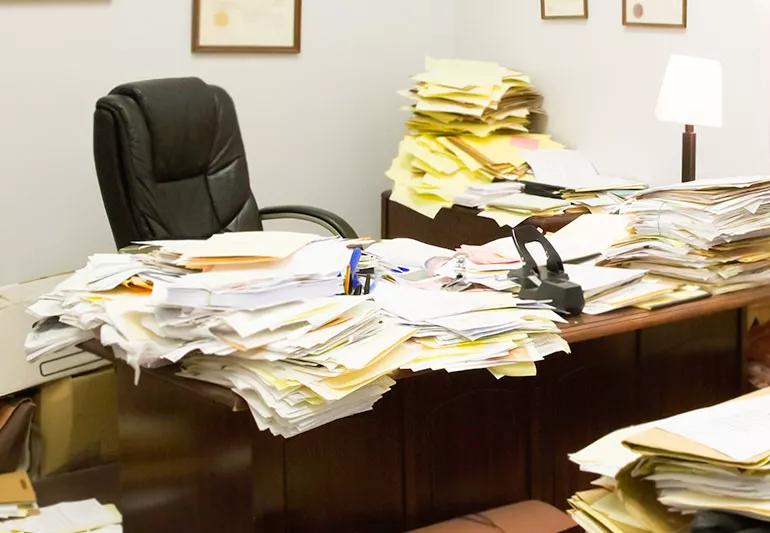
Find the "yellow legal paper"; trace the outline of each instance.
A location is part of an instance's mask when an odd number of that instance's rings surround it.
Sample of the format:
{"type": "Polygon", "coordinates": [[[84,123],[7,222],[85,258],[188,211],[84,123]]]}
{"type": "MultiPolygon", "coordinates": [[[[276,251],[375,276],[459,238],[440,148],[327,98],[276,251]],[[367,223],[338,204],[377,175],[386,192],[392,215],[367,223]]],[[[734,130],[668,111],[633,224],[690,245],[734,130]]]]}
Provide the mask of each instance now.
{"type": "Polygon", "coordinates": [[[405,206],[423,215],[433,219],[442,208],[452,206],[453,202],[446,200],[434,195],[414,193],[410,188],[402,183],[396,183],[391,194],[390,199],[395,202],[405,206]]]}
{"type": "Polygon", "coordinates": [[[494,220],[500,227],[504,226],[515,227],[532,215],[530,214],[516,214],[508,211],[490,208],[486,208],[479,212],[478,216],[494,220]]]}
{"type": "Polygon", "coordinates": [[[507,365],[495,366],[488,369],[491,374],[497,379],[504,377],[525,377],[534,376],[537,374],[535,362],[522,362],[520,363],[512,363],[507,365]]]}

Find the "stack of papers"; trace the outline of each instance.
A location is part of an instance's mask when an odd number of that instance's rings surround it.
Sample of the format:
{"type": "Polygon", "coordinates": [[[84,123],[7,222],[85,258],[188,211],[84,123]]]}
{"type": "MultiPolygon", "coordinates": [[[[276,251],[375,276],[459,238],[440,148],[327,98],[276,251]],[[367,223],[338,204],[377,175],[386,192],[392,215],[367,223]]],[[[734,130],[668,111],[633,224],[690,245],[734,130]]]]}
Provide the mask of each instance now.
{"type": "Polygon", "coordinates": [[[287,438],[345,416],[369,410],[394,383],[390,375],[401,368],[418,368],[429,358],[422,342],[407,343],[411,338],[461,347],[450,359],[424,368],[496,368],[499,375],[525,374],[519,363],[532,363],[550,353],[567,349],[554,322],[561,319],[541,303],[516,300],[510,292],[448,292],[440,285],[431,291],[416,290],[400,277],[425,272],[432,259],[450,260],[455,252],[407,239],[373,243],[364,261],[404,285],[374,280],[374,295],[344,296],[342,281],[354,255],[345,240],[288,236],[284,242],[278,233],[265,237],[238,233],[226,238],[236,245],[217,254],[203,241],[168,241],[152,243],[147,254],[100,254],[28,309],[40,320],[26,342],[30,358],[53,347],[94,337],[137,370],[180,362],[183,376],[227,386],[246,400],[259,428],[287,438]],[[294,243],[279,250],[277,243],[294,243]],[[109,271],[108,277],[90,274],[109,271]]]}
{"type": "Polygon", "coordinates": [[[426,72],[413,76],[416,86],[403,94],[413,102],[413,114],[407,124],[411,133],[420,134],[450,135],[467,133],[482,137],[498,131],[509,131],[526,132],[530,123],[529,116],[533,113],[540,113],[542,98],[532,85],[527,76],[490,62],[426,58],[426,72]]]}
{"type": "Polygon", "coordinates": [[[658,499],[662,505],[686,514],[701,510],[715,510],[742,514],[770,522],[770,426],[766,423],[770,416],[770,394],[764,389],[738,399],[655,422],[651,429],[626,439],[625,444],[642,456],[630,469],[630,475],[653,483],[658,492],[658,499]]]}
{"type": "Polygon", "coordinates": [[[113,533],[122,533],[122,516],[115,506],[111,504],[102,505],[95,499],[76,502],[68,502],[40,508],[39,513],[24,518],[0,522],[0,533],[80,533],[84,532],[113,533]]]}
{"type": "Polygon", "coordinates": [[[530,115],[538,113],[542,98],[537,94],[526,76],[495,64],[485,62],[427,58],[426,72],[413,77],[418,84],[404,95],[413,100],[412,115],[407,123],[408,133],[400,144],[398,153],[386,175],[394,182],[391,199],[432,218],[443,208],[457,204],[469,207],[483,207],[491,200],[520,190],[520,185],[500,185],[491,183],[496,180],[516,180],[529,170],[522,152],[562,148],[547,135],[530,133],[528,129],[530,115]]]}
{"type": "Polygon", "coordinates": [[[382,309],[393,316],[402,324],[415,328],[414,338],[398,350],[409,354],[409,361],[401,366],[412,371],[435,370],[457,371],[486,368],[496,377],[536,375],[535,362],[555,352],[569,352],[569,346],[559,335],[557,322],[566,322],[561,317],[541,304],[516,299],[511,293],[486,291],[454,292],[421,289],[386,283],[381,283],[375,292],[375,300],[382,309]]]}
{"type": "Polygon", "coordinates": [[[425,269],[430,261],[435,258],[448,258],[454,256],[455,252],[448,249],[431,245],[410,238],[396,238],[375,242],[366,248],[366,254],[376,258],[379,265],[385,268],[406,272],[413,270],[425,269]]]}
{"type": "Polygon", "coordinates": [[[770,177],[740,177],[715,180],[700,180],[690,183],[652,188],[634,195],[620,210],[631,218],[629,229],[634,234],[605,251],[605,264],[644,269],[657,275],[678,280],[699,286],[713,294],[718,294],[762,285],[770,282],[770,177]]]}
{"type": "Polygon", "coordinates": [[[581,471],[597,474],[601,476],[591,483],[598,488],[578,492],[568,499],[571,509],[568,514],[588,533],[614,533],[673,532],[682,530],[689,520],[674,514],[668,515],[664,512],[664,520],[659,519],[657,505],[635,505],[631,497],[636,495],[635,486],[628,487],[626,471],[640,458],[640,454],[623,445],[624,439],[643,432],[652,427],[650,423],[621,429],[608,434],[578,452],[569,455],[570,460],[579,466],[581,471]],[[620,490],[621,480],[626,493],[620,490]]]}
{"type": "Polygon", "coordinates": [[[563,214],[572,205],[567,201],[556,198],[551,198],[523,193],[518,193],[491,201],[481,212],[479,216],[492,219],[500,226],[507,226],[514,227],[530,217],[534,216],[545,217],[563,214]]]}
{"type": "Polygon", "coordinates": [[[593,472],[603,476],[593,483],[602,488],[578,493],[570,499],[574,519],[588,531],[678,531],[686,527],[693,513],[700,511],[719,511],[738,514],[770,522],[770,431],[766,422],[770,412],[770,394],[765,389],[725,403],[642,425],[616,431],[569,457],[584,471],[593,472]]]}
{"type": "Polygon", "coordinates": [[[642,183],[599,175],[591,164],[577,152],[565,150],[547,135],[534,133],[538,128],[529,128],[529,117],[540,115],[541,98],[525,75],[488,62],[427,58],[425,72],[413,77],[417,86],[403,94],[415,102],[408,109],[413,113],[407,123],[408,133],[400,144],[398,153],[386,175],[394,182],[391,199],[433,219],[441,209],[457,204],[487,210],[485,215],[503,225],[514,226],[529,216],[548,216],[563,213],[567,207],[578,207],[586,212],[605,213],[613,212],[631,192],[645,187],[642,183]],[[559,199],[559,202],[539,202],[518,196],[512,206],[508,196],[522,189],[493,182],[525,180],[524,192],[559,199]]]}
{"type": "Polygon", "coordinates": [[[287,257],[271,261],[262,261],[250,264],[208,267],[208,271],[186,275],[169,283],[156,284],[153,291],[156,301],[161,304],[187,307],[256,308],[271,306],[303,298],[331,296],[342,292],[343,275],[350,261],[351,251],[343,241],[335,239],[316,241],[308,244],[287,257]]]}
{"type": "Polygon", "coordinates": [[[440,209],[457,203],[469,207],[483,207],[493,199],[508,195],[520,189],[520,184],[497,185],[501,181],[514,181],[527,172],[528,167],[522,153],[526,150],[551,150],[562,148],[545,134],[495,134],[485,137],[474,137],[470,135],[448,136],[423,135],[406,135],[399,145],[399,151],[385,175],[393,181],[392,200],[433,218],[440,209]]]}
{"type": "MultiPolygon", "coordinates": [[[[631,306],[653,308],[672,303],[674,296],[691,299],[702,293],[696,286],[693,293],[687,292],[684,284],[648,277],[646,270],[596,266],[592,264],[592,259],[597,258],[615,242],[627,238],[628,218],[620,215],[585,214],[581,216],[555,233],[547,236],[564,262],[582,262],[582,264],[565,264],[565,270],[572,281],[582,286],[586,303],[583,312],[587,314],[600,314],[631,306]]],[[[496,284],[508,279],[508,271],[520,267],[520,257],[511,238],[502,238],[480,246],[462,246],[460,252],[466,256],[464,267],[469,281],[500,290],[496,284]]],[[[539,246],[530,251],[538,264],[544,265],[546,261],[545,253],[539,246]]],[[[449,277],[454,269],[459,268],[457,258],[444,267],[440,272],[449,277]]]]}
{"type": "Polygon", "coordinates": [[[232,389],[246,400],[259,428],[284,437],[290,437],[343,417],[369,410],[395,382],[387,376],[409,360],[410,354],[393,350],[415,333],[413,328],[382,319],[374,303],[366,297],[342,296],[326,301],[313,300],[288,305],[268,313],[250,311],[222,317],[223,339],[237,348],[225,357],[193,356],[183,360],[183,376],[216,383],[232,389]]]}
{"type": "Polygon", "coordinates": [[[471,185],[462,193],[454,197],[454,204],[471,208],[488,205],[495,200],[521,191],[523,187],[522,183],[510,181],[499,181],[483,184],[471,185]]]}
{"type": "Polygon", "coordinates": [[[525,190],[537,194],[544,194],[570,200],[573,204],[587,206],[593,214],[610,212],[618,207],[626,197],[641,189],[645,189],[647,185],[638,181],[600,175],[592,164],[579,152],[572,150],[555,150],[545,151],[538,150],[525,152],[523,156],[532,172],[523,178],[526,182],[525,190]]]}
{"type": "Polygon", "coordinates": [[[311,243],[324,240],[324,237],[312,234],[289,232],[254,231],[216,234],[204,240],[164,241],[151,241],[140,244],[161,246],[160,256],[178,265],[188,268],[204,268],[225,265],[254,264],[286,259],[311,243]]]}

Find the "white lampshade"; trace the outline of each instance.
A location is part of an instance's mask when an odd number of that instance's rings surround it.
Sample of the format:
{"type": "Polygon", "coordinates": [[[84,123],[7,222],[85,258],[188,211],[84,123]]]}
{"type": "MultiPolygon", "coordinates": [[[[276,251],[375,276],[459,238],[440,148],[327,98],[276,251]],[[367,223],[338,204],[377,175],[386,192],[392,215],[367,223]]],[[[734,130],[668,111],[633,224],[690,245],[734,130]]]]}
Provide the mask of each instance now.
{"type": "Polygon", "coordinates": [[[689,125],[722,127],[722,65],[716,60],[672,54],[667,67],[657,102],[656,115],[659,120],[689,125]]]}

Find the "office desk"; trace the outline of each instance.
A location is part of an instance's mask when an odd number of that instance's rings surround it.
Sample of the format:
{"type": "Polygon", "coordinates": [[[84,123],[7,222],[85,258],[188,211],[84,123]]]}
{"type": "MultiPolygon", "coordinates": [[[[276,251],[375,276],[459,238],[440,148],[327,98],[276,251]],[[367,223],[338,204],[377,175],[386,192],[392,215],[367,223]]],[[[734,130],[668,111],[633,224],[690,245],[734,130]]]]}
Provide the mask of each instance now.
{"type": "MultiPolygon", "coordinates": [[[[463,244],[481,245],[499,238],[511,237],[512,233],[509,227],[500,227],[494,220],[477,216],[479,209],[456,206],[442,209],[433,220],[396,202],[389,201],[390,191],[384,191],[381,195],[381,238],[408,237],[438,246],[454,249],[463,244]]],[[[541,228],[547,232],[554,232],[578,217],[580,214],[567,214],[551,217],[530,217],[526,222],[541,228]]]]}
{"type": "MultiPolygon", "coordinates": [[[[538,377],[494,379],[487,371],[399,373],[397,385],[370,412],[343,419],[285,441],[258,431],[244,402],[226,389],[173,376],[173,368],[143,371],[138,387],[133,385],[134,371],[118,363],[121,452],[121,508],[125,515],[128,533],[156,530],[215,531],[398,531],[501,504],[535,498],[566,508],[566,498],[592,480],[568,462],[567,455],[616,428],[721,401],[742,392],[743,306],[770,300],[770,287],[707,299],[653,312],[630,310],[594,317],[578,317],[563,329],[574,353],[554,355],[538,364],[538,377]]],[[[85,348],[108,357],[111,353],[91,341],[85,348]]]]}

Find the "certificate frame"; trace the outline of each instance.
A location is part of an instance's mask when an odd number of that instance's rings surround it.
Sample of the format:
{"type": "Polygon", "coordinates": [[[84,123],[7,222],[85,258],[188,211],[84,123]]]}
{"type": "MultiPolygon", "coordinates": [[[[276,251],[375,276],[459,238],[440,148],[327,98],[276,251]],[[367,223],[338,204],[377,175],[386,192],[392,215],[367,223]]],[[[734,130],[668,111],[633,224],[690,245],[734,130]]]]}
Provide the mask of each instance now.
{"type": "Polygon", "coordinates": [[[646,22],[640,19],[641,15],[635,17],[634,10],[644,6],[646,0],[621,0],[622,4],[622,22],[624,26],[635,27],[679,28],[683,29],[687,28],[687,14],[688,0],[666,0],[675,7],[681,2],[681,17],[672,18],[666,22],[646,22]]]}
{"type": "Polygon", "coordinates": [[[588,0],[575,0],[574,2],[579,9],[573,12],[573,14],[549,15],[549,7],[557,1],[555,0],[540,0],[541,12],[541,19],[545,20],[564,19],[588,19],[588,0]]]}
{"type": "Polygon", "coordinates": [[[292,43],[285,45],[261,44],[258,36],[254,36],[254,43],[233,45],[224,43],[220,44],[201,43],[201,26],[203,22],[201,17],[202,9],[201,3],[211,0],[192,0],[192,18],[191,49],[193,53],[283,53],[290,54],[301,53],[301,22],[302,0],[290,0],[293,4],[293,16],[290,21],[294,24],[291,29],[292,43]]]}

